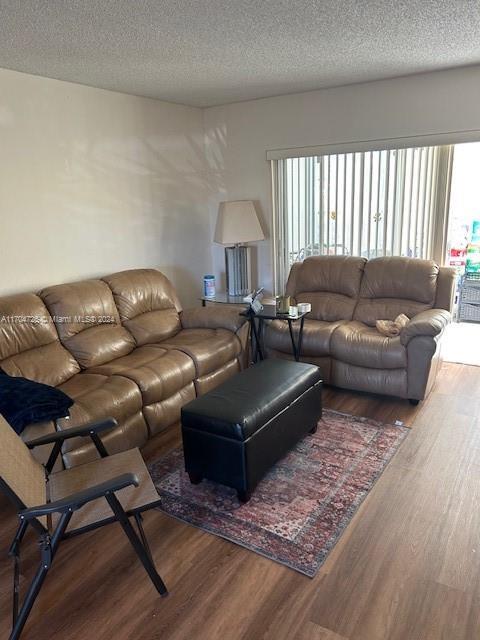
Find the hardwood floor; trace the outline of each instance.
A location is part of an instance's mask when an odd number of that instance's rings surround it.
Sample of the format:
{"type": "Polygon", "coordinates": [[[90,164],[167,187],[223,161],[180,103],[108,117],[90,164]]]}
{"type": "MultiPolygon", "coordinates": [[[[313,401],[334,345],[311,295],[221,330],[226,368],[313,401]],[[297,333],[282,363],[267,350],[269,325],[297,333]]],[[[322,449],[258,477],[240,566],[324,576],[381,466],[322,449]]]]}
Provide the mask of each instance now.
{"type": "MultiPolygon", "coordinates": [[[[413,429],[313,580],[228,542],[190,527],[155,511],[145,515],[145,526],[159,570],[171,591],[166,599],[158,598],[117,524],[64,543],[28,622],[24,639],[200,640],[478,640],[480,630],[480,368],[448,363],[444,365],[435,388],[427,401],[414,408],[402,401],[326,389],[325,406],[386,421],[402,420],[413,429]]],[[[5,555],[16,525],[13,510],[2,500],[0,530],[0,638],[7,637],[10,620],[11,562],[5,555]]],[[[146,455],[153,456],[175,444],[178,435],[171,435],[166,441],[150,443],[146,455]]],[[[25,572],[29,574],[38,553],[34,543],[26,545],[25,572]]]]}

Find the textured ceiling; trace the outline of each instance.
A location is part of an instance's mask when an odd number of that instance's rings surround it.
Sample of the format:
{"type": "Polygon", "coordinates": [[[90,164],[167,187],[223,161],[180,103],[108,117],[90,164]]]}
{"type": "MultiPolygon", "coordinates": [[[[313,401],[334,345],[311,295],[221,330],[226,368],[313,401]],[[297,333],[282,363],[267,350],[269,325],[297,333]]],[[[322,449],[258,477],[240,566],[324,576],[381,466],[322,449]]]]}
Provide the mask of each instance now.
{"type": "Polygon", "coordinates": [[[196,106],[206,106],[410,74],[432,70],[480,63],[480,2],[474,0],[121,0],[0,0],[0,67],[196,106]]]}

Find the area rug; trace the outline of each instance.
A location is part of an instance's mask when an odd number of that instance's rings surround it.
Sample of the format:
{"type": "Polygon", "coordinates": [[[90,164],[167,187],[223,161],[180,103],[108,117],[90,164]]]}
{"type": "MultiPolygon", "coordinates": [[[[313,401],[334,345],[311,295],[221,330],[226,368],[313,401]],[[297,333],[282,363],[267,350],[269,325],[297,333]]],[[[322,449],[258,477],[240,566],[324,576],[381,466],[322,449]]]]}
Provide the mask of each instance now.
{"type": "Polygon", "coordinates": [[[367,419],[325,410],[316,433],[305,437],[295,448],[275,465],[256,488],[250,501],[244,505],[239,502],[235,490],[204,480],[200,485],[192,485],[184,469],[182,448],[178,448],[148,466],[162,501],[162,510],[169,515],[233,542],[311,577],[315,575],[381,473],[399,447],[409,430],[403,426],[384,424],[367,419]]]}

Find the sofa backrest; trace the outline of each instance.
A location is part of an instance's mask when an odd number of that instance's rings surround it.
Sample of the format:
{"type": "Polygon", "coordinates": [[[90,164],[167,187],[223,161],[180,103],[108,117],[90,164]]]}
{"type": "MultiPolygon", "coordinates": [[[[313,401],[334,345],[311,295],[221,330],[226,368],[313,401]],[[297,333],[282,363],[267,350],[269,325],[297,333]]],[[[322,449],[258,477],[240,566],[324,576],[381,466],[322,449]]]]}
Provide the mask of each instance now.
{"type": "Polygon", "coordinates": [[[139,346],[164,340],[178,333],[181,327],[179,314],[181,310],[181,306],[175,291],[170,281],[159,271],[152,269],[136,269],[115,273],[103,278],[112,291],[120,316],[122,323],[132,335],[139,346]]]}
{"type": "Polygon", "coordinates": [[[312,311],[309,317],[314,319],[326,321],[351,320],[360,290],[363,271],[367,260],[361,257],[341,256],[315,256],[293,265],[287,282],[286,293],[293,296],[297,302],[310,302],[312,306],[312,311]]]}
{"type": "Polygon", "coordinates": [[[135,348],[135,341],[128,331],[121,325],[118,311],[115,305],[112,293],[106,283],[101,280],[88,280],[78,282],[58,285],[46,288],[39,293],[54,320],[61,342],[74,356],[82,368],[97,366],[129,353],[135,348]]]}
{"type": "Polygon", "coordinates": [[[61,345],[53,320],[40,297],[32,293],[0,297],[0,367],[9,375],[25,377],[43,383],[55,386],[64,382],[80,371],[80,367],[73,356],[61,345]]]}
{"type": "Polygon", "coordinates": [[[381,319],[393,320],[401,313],[405,314],[410,318],[427,309],[433,308],[435,304],[439,269],[438,265],[433,261],[414,258],[400,257],[383,257],[369,260],[365,267],[360,292],[360,296],[353,315],[354,319],[371,326],[375,326],[376,321],[381,319]]]}

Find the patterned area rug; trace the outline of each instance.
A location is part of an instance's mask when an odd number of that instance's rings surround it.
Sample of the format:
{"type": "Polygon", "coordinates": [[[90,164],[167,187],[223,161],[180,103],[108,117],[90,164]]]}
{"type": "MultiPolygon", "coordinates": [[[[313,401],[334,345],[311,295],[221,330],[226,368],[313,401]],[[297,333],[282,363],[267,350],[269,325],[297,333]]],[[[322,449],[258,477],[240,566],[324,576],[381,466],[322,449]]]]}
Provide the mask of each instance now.
{"type": "Polygon", "coordinates": [[[148,466],[162,501],[162,511],[213,534],[220,536],[307,575],[313,577],[409,431],[406,427],[386,424],[325,410],[316,433],[307,436],[264,477],[247,504],[238,503],[235,490],[204,480],[200,485],[191,485],[184,470],[182,449],[178,448],[148,466]]]}

